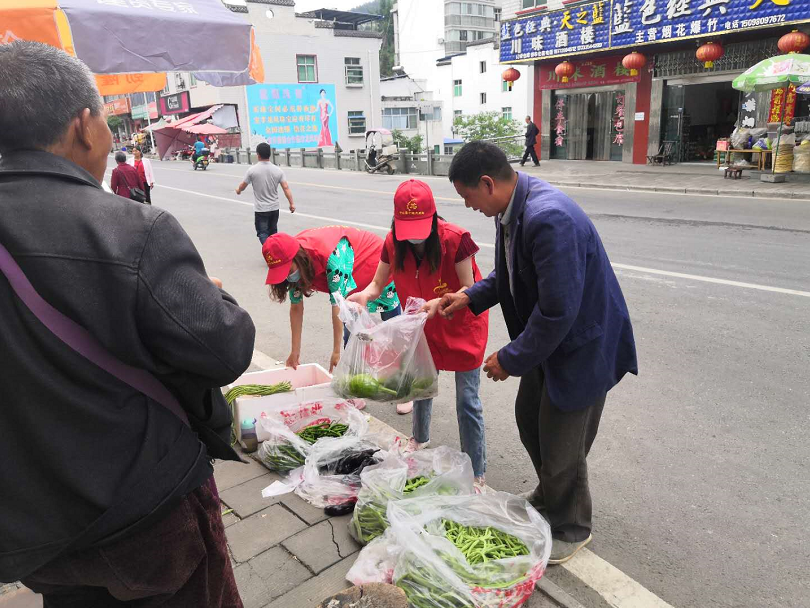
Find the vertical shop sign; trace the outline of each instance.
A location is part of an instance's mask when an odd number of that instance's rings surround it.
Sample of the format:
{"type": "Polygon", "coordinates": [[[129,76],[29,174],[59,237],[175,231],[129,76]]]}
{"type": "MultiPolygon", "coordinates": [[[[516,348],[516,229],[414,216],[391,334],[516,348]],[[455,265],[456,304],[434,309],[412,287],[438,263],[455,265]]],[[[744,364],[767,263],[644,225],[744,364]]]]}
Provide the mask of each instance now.
{"type": "Polygon", "coordinates": [[[743,128],[753,128],[756,126],[757,104],[757,93],[753,92],[745,94],[740,110],[740,119],[739,126],[743,128]]]}
{"type": "Polygon", "coordinates": [[[625,97],[624,93],[616,93],[616,106],[613,118],[613,129],[614,135],[612,143],[623,147],[624,139],[625,115],[625,97]]]}
{"type": "Polygon", "coordinates": [[[796,85],[790,84],[786,92],[784,88],[774,89],[771,94],[770,108],[768,122],[772,123],[776,123],[783,119],[785,125],[790,126],[795,114],[796,98],[796,85]]]}
{"type": "Polygon", "coordinates": [[[781,25],[810,19],[810,3],[805,0],[613,0],[611,11],[611,48],[617,48],[716,35],[726,32],[781,25]]]}
{"type": "Polygon", "coordinates": [[[565,98],[561,96],[557,100],[555,104],[555,109],[554,128],[555,136],[554,145],[557,147],[561,147],[565,145],[565,140],[567,128],[567,120],[565,114],[565,98]]]}
{"type": "Polygon", "coordinates": [[[504,63],[562,55],[571,55],[607,49],[609,45],[610,29],[610,0],[601,0],[589,4],[585,4],[568,9],[553,11],[539,15],[533,15],[503,22],[501,26],[500,45],[500,61],[504,63]]]}

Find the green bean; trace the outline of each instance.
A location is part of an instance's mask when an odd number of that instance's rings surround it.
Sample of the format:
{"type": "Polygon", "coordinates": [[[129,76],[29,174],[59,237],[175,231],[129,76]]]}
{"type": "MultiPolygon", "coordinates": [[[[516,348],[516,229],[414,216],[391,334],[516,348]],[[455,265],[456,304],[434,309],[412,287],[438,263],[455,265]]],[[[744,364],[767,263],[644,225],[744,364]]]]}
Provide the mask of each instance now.
{"type": "Polygon", "coordinates": [[[248,384],[235,386],[225,393],[224,397],[231,409],[232,420],[231,447],[237,443],[236,426],[239,423],[236,418],[234,404],[237,397],[246,395],[265,396],[284,392],[288,392],[292,390],[292,384],[288,381],[283,381],[273,385],[268,385],[248,384]]]}

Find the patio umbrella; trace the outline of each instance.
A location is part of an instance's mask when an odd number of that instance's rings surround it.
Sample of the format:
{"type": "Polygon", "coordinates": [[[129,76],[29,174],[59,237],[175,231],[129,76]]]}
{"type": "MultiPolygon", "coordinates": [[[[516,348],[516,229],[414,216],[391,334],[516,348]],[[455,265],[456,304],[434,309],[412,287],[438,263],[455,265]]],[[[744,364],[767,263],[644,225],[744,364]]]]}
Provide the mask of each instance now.
{"type": "Polygon", "coordinates": [[[0,0],[0,44],[20,39],[40,41],[65,50],[83,60],[97,75],[115,75],[119,78],[99,78],[100,85],[110,87],[101,94],[110,94],[160,89],[160,81],[165,85],[165,71],[190,71],[215,84],[242,85],[264,81],[263,66],[251,24],[225,7],[220,0],[0,0]]]}
{"type": "MultiPolygon", "coordinates": [[[[746,92],[768,91],[780,88],[784,90],[784,100],[787,96],[787,90],[790,85],[799,86],[810,80],[810,55],[791,53],[766,59],[758,63],[736,78],[732,84],[733,88],[746,92]]],[[[780,122],[772,167],[772,174],[775,173],[776,163],[778,156],[779,141],[781,137],[784,120],[785,103],[781,103],[780,122]]]]}

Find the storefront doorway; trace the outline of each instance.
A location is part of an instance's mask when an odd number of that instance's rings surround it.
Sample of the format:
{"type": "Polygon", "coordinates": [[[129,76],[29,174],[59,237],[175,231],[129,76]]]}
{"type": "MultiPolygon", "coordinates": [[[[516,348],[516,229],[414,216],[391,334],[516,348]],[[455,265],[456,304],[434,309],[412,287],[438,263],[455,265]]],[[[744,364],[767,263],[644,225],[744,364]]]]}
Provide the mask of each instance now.
{"type": "Polygon", "coordinates": [[[624,120],[624,90],[582,90],[570,89],[554,91],[552,98],[551,129],[551,157],[566,160],[622,160],[624,120]]]}
{"type": "Polygon", "coordinates": [[[681,162],[696,161],[712,161],[717,140],[729,136],[732,132],[738,119],[742,94],[732,88],[730,75],[727,80],[697,83],[679,80],[667,81],[663,96],[662,141],[676,141],[676,156],[681,162]]]}

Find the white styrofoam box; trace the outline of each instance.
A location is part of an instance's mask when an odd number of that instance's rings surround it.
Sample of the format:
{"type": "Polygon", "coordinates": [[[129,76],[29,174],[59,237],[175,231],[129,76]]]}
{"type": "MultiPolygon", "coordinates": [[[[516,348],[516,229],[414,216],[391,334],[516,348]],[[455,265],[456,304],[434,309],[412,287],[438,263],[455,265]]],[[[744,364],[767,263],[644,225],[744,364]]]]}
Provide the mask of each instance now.
{"type": "Polygon", "coordinates": [[[241,440],[241,420],[248,418],[261,419],[261,414],[269,409],[298,405],[309,401],[336,398],[337,396],[331,389],[332,376],[319,364],[300,364],[297,369],[283,368],[247,373],[225,388],[225,392],[236,386],[247,384],[275,384],[285,381],[291,382],[294,391],[265,396],[241,396],[234,401],[234,417],[237,439],[241,440]]]}

